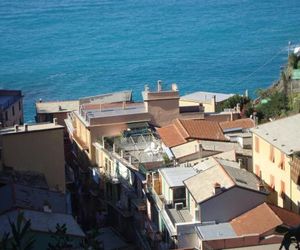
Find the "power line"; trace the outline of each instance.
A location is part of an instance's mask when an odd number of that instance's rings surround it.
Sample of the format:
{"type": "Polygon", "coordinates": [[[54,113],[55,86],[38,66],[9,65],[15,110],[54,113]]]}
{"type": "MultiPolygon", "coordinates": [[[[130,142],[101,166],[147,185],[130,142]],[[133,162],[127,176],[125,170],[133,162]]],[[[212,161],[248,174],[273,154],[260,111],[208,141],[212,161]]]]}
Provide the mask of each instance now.
{"type": "Polygon", "coordinates": [[[278,55],[284,51],[285,51],[285,47],[284,49],[280,49],[278,52],[262,65],[255,70],[251,73],[245,77],[239,80],[236,84],[236,85],[240,84],[244,81],[249,78],[254,74],[263,68],[275,59],[278,55]]]}

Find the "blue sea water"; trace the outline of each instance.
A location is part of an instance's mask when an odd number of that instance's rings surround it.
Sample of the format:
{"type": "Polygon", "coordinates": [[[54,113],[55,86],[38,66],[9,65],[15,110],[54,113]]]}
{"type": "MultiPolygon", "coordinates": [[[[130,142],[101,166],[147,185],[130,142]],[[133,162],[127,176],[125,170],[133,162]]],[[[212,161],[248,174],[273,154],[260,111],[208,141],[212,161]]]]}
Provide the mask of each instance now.
{"type": "Polygon", "coordinates": [[[278,78],[281,66],[286,62],[288,41],[300,42],[300,0],[187,0],[183,1],[167,0],[160,1],[140,0],[25,0],[0,0],[0,88],[22,89],[25,95],[25,117],[28,122],[34,119],[34,102],[40,98],[47,100],[69,99],[126,89],[133,89],[135,99],[141,99],[140,93],[145,83],[152,85],[159,79],[168,84],[174,82],[178,83],[181,94],[186,94],[198,90],[242,93],[247,88],[252,94],[259,88],[268,86],[278,78]]]}

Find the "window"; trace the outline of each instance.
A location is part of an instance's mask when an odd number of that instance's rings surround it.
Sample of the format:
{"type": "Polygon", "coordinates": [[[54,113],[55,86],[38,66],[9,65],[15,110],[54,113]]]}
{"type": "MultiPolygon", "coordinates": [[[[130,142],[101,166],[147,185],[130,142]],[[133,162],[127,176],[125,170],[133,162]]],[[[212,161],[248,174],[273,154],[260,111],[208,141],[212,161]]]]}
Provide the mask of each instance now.
{"type": "Polygon", "coordinates": [[[18,105],[19,107],[19,111],[21,111],[21,102],[20,100],[18,104],[20,105],[18,105]]]}
{"type": "Polygon", "coordinates": [[[256,164],[255,167],[255,174],[259,177],[261,178],[261,171],[259,165],[256,164]]]}
{"type": "Polygon", "coordinates": [[[280,195],[282,198],[283,200],[285,197],[285,182],[283,181],[281,181],[281,184],[280,195]]]}
{"type": "Polygon", "coordinates": [[[270,175],[270,185],[271,189],[275,190],[273,189],[275,189],[275,177],[272,175],[270,175]]]}
{"type": "Polygon", "coordinates": [[[259,139],[256,135],[255,137],[255,150],[258,154],[259,152],[259,139]]]}
{"type": "Polygon", "coordinates": [[[284,153],[281,152],[281,155],[279,165],[278,164],[279,168],[281,168],[283,170],[285,170],[285,164],[284,153]]]}
{"type": "Polygon", "coordinates": [[[269,157],[270,161],[274,163],[275,161],[274,147],[271,145],[270,146],[270,152],[269,157]]]}
{"type": "Polygon", "coordinates": [[[14,117],[15,114],[15,110],[13,105],[12,107],[12,114],[14,117]]]}

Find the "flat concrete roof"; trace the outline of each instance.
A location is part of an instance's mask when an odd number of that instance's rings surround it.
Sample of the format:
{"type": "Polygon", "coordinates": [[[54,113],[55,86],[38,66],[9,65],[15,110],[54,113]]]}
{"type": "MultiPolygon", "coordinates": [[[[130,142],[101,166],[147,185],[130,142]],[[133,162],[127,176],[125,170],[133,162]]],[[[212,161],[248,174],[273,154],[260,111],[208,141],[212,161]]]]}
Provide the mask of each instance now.
{"type": "Polygon", "coordinates": [[[300,151],[300,113],[286,118],[284,118],[263,124],[251,129],[252,132],[260,137],[266,141],[286,154],[289,155],[293,154],[295,152],[300,151]]]}
{"type": "Polygon", "coordinates": [[[238,236],[236,234],[230,223],[220,223],[218,224],[205,224],[198,226],[197,225],[197,230],[203,240],[215,240],[219,239],[234,238],[238,236]]]}
{"type": "Polygon", "coordinates": [[[184,208],[182,209],[176,210],[176,208],[171,208],[173,209],[168,209],[168,210],[170,217],[171,220],[174,226],[175,226],[176,223],[180,223],[191,222],[193,221],[193,218],[191,214],[190,213],[188,208],[184,208]]]}
{"type": "Polygon", "coordinates": [[[16,134],[19,133],[41,131],[46,130],[57,129],[61,129],[65,128],[63,126],[52,123],[38,123],[36,124],[32,124],[28,125],[28,129],[26,132],[24,124],[23,126],[19,125],[18,127],[18,131],[16,131],[15,127],[11,127],[5,128],[0,130],[0,135],[16,134]]]}
{"type": "Polygon", "coordinates": [[[132,90],[124,90],[126,91],[122,91],[116,92],[103,94],[81,98],[79,100],[80,105],[84,104],[101,103],[107,103],[126,102],[130,102],[132,99],[132,90]]]}
{"type": "Polygon", "coordinates": [[[36,111],[38,114],[49,113],[61,113],[74,111],[79,109],[79,101],[77,100],[71,100],[67,101],[58,101],[40,102],[36,102],[36,111]]]}
{"type": "Polygon", "coordinates": [[[84,110],[84,109],[79,113],[87,119],[99,118],[117,116],[131,115],[136,114],[147,113],[146,109],[143,103],[136,103],[128,105],[128,103],[123,109],[123,105],[121,102],[118,106],[102,109],[100,111],[100,106],[99,109],[90,109],[84,110]]]}
{"type": "Polygon", "coordinates": [[[211,101],[214,95],[216,98],[216,102],[221,102],[229,98],[235,94],[218,93],[212,92],[206,92],[198,91],[200,92],[196,92],[180,97],[181,100],[199,102],[199,103],[204,102],[211,101]]]}
{"type": "MultiPolygon", "coordinates": [[[[22,211],[26,220],[31,220],[31,231],[38,231],[42,232],[49,233],[49,231],[55,232],[57,223],[64,224],[66,225],[67,229],[66,235],[72,235],[80,237],[85,237],[84,233],[71,214],[53,213],[45,212],[29,210],[24,209],[22,211]]],[[[9,222],[11,221],[16,223],[18,215],[20,211],[18,210],[14,210],[6,213],[0,216],[0,236],[6,233],[12,233],[11,228],[9,222]]]]}
{"type": "Polygon", "coordinates": [[[159,169],[159,171],[163,176],[171,188],[172,187],[184,187],[184,185],[183,181],[197,174],[196,170],[194,168],[190,167],[173,167],[169,168],[165,168],[159,169]]]}

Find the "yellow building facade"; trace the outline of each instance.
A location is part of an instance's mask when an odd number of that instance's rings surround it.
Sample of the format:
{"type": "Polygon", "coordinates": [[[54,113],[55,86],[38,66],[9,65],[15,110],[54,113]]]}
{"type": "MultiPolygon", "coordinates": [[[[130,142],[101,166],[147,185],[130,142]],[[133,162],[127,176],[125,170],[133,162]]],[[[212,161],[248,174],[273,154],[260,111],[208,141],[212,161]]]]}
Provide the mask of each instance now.
{"type": "Polygon", "coordinates": [[[299,139],[300,133],[300,115],[290,117],[286,118],[264,124],[252,129],[253,135],[253,172],[263,180],[269,187],[270,194],[269,197],[269,201],[279,206],[293,211],[299,213],[300,195],[300,182],[297,181],[299,173],[300,164],[295,163],[296,155],[300,148],[300,143],[299,139]]]}
{"type": "Polygon", "coordinates": [[[63,192],[64,193],[66,189],[65,184],[65,171],[64,148],[64,127],[53,123],[48,123],[46,124],[28,125],[11,127],[0,131],[1,157],[1,164],[0,168],[1,170],[8,167],[18,171],[35,171],[44,174],[50,189],[63,192]]]}

